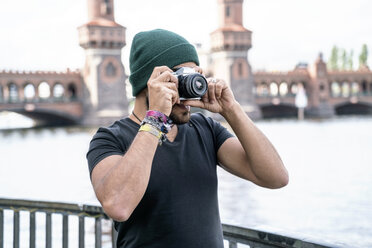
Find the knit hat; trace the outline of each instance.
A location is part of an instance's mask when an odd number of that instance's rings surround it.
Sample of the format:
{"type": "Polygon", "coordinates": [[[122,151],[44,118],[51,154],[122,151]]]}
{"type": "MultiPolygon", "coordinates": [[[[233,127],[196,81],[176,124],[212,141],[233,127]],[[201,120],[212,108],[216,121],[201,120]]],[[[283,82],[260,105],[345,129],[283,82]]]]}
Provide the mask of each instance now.
{"type": "Polygon", "coordinates": [[[136,34],[133,40],[130,53],[130,69],[131,73],[129,80],[132,86],[132,90],[133,96],[135,96],[147,87],[147,82],[156,66],[167,66],[171,68],[177,65],[188,62],[194,62],[199,66],[199,59],[195,47],[188,42],[187,40],[175,33],[165,30],[157,29],[136,34]]]}

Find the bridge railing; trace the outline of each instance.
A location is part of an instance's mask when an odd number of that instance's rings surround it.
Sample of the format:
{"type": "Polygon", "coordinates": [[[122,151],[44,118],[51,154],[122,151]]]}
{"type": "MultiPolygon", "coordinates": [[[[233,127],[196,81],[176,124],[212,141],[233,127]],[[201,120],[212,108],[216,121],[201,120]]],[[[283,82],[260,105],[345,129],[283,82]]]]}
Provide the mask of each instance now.
{"type": "MultiPolygon", "coordinates": [[[[95,206],[53,202],[35,201],[8,199],[0,198],[0,248],[4,248],[4,232],[5,228],[9,229],[8,225],[13,224],[13,247],[17,248],[21,246],[20,233],[24,231],[20,224],[21,223],[20,212],[27,212],[29,215],[29,235],[28,247],[32,248],[36,247],[36,239],[37,223],[36,213],[43,213],[46,215],[45,222],[45,247],[52,247],[52,229],[57,224],[52,222],[52,215],[58,215],[62,216],[62,247],[67,248],[69,245],[69,218],[73,216],[78,216],[78,247],[81,248],[87,247],[85,243],[86,226],[85,223],[87,218],[94,219],[94,226],[95,248],[103,247],[102,241],[102,237],[106,235],[110,236],[111,242],[105,243],[105,247],[116,247],[116,243],[117,233],[111,224],[109,233],[102,231],[102,220],[110,220],[101,207],[95,206]],[[12,221],[5,221],[5,213],[13,215],[12,221]]],[[[285,247],[308,248],[327,248],[328,246],[313,243],[292,238],[271,233],[261,231],[223,224],[223,229],[224,239],[227,241],[229,248],[237,248],[239,244],[249,245],[249,247],[254,248],[285,247]]],[[[22,240],[22,246],[24,246],[24,240],[22,240]]]]}

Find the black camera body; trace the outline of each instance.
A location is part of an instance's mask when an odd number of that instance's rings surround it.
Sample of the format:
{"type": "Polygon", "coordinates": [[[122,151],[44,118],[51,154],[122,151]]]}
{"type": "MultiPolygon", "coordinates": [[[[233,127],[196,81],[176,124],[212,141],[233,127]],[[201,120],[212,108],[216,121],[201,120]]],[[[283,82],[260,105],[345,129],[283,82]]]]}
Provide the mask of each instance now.
{"type": "Polygon", "coordinates": [[[177,76],[178,80],[178,90],[180,98],[180,100],[195,99],[201,99],[201,98],[206,92],[208,88],[208,84],[206,79],[203,75],[196,72],[193,68],[187,67],[181,67],[174,72],[173,75],[177,76]]]}

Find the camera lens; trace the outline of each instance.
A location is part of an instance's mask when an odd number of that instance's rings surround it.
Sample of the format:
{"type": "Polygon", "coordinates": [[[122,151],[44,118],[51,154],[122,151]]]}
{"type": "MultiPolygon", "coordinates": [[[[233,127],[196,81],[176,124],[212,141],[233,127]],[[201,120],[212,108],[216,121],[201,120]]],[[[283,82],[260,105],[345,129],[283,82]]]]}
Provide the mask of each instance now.
{"type": "Polygon", "coordinates": [[[197,73],[184,76],[179,77],[179,91],[180,97],[189,98],[199,98],[203,96],[206,93],[207,89],[207,83],[206,79],[200,74],[197,73]]]}

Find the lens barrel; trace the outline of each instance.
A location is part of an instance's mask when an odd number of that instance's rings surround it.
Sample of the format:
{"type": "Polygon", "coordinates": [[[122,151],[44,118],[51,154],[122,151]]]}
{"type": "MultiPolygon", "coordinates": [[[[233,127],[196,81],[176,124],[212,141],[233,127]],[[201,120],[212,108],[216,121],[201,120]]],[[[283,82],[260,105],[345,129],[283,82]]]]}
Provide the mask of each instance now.
{"type": "Polygon", "coordinates": [[[179,94],[181,98],[201,98],[206,92],[208,88],[207,80],[206,80],[204,76],[198,73],[193,73],[195,74],[179,75],[178,76],[179,85],[178,88],[179,94]]]}

